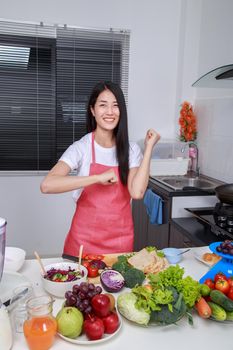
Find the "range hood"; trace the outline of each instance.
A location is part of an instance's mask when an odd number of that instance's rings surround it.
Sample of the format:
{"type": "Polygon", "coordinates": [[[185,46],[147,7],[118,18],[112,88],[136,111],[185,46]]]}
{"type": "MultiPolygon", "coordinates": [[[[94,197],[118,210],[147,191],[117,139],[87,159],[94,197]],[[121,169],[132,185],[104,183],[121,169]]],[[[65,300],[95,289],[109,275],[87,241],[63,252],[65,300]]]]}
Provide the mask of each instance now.
{"type": "Polygon", "coordinates": [[[233,88],[233,64],[229,64],[231,65],[227,65],[219,67],[205,74],[192,84],[193,87],[200,87],[221,88],[233,88]]]}

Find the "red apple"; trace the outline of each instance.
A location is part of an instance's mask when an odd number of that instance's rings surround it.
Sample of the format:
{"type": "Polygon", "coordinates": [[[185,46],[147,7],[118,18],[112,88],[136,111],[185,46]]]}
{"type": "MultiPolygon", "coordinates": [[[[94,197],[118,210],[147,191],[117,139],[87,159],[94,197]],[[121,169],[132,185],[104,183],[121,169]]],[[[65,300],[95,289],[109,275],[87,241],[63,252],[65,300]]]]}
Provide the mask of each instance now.
{"type": "Polygon", "coordinates": [[[96,340],[101,339],[104,333],[104,325],[102,319],[99,318],[95,316],[93,317],[90,316],[90,318],[85,320],[84,323],[84,331],[89,340],[96,340]]]}
{"type": "Polygon", "coordinates": [[[93,310],[96,315],[100,317],[104,317],[108,315],[110,311],[111,303],[110,305],[110,300],[108,296],[103,294],[97,294],[91,299],[91,303],[93,310]]]}
{"type": "Polygon", "coordinates": [[[111,312],[110,314],[103,318],[102,317],[103,324],[104,322],[105,333],[109,334],[113,333],[118,329],[119,325],[119,320],[118,316],[115,312],[111,312]]]}

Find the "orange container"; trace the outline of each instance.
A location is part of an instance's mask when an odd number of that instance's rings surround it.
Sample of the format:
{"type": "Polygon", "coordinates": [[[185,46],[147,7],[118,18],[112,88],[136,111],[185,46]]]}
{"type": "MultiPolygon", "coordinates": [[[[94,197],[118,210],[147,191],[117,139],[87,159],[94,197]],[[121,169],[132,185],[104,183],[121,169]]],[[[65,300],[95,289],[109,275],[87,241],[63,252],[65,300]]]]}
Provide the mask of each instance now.
{"type": "Polygon", "coordinates": [[[52,315],[52,307],[53,299],[49,296],[42,296],[38,297],[32,298],[27,302],[28,319],[24,323],[24,333],[28,346],[30,350],[48,350],[53,344],[57,328],[57,324],[56,320],[52,315]]]}

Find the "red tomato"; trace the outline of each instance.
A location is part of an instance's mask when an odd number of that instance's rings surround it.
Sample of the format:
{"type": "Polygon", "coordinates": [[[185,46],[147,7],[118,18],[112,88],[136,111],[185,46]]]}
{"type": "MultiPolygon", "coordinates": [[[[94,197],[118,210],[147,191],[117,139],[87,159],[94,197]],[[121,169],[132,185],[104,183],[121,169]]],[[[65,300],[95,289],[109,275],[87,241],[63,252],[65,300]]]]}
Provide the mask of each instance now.
{"type": "Polygon", "coordinates": [[[88,277],[89,277],[93,278],[98,276],[99,275],[99,271],[98,268],[91,265],[88,265],[87,267],[88,273],[88,277]]]}
{"type": "Polygon", "coordinates": [[[104,258],[104,256],[102,255],[88,254],[87,254],[83,256],[83,259],[88,260],[103,260],[104,258]]]}
{"type": "Polygon", "coordinates": [[[215,285],[213,280],[209,278],[205,280],[204,283],[205,284],[209,286],[209,288],[214,289],[215,285]]]}
{"type": "Polygon", "coordinates": [[[228,278],[228,282],[231,288],[232,286],[233,288],[233,276],[232,276],[228,278]]]}
{"type": "Polygon", "coordinates": [[[82,260],[82,265],[87,268],[90,264],[89,261],[85,260],[83,262],[82,260]]]}
{"type": "Polygon", "coordinates": [[[225,280],[221,279],[223,280],[219,279],[215,284],[215,289],[219,290],[220,291],[225,294],[227,294],[230,288],[229,283],[225,280]]]}
{"type": "Polygon", "coordinates": [[[227,297],[231,299],[232,301],[233,299],[233,287],[231,286],[227,294],[227,297]]]}
{"type": "Polygon", "coordinates": [[[220,272],[216,274],[214,278],[214,280],[215,284],[218,280],[226,280],[227,282],[227,278],[225,274],[221,272],[220,272]]]}
{"type": "Polygon", "coordinates": [[[104,255],[96,255],[96,258],[93,260],[103,260],[104,259],[104,255]]]}

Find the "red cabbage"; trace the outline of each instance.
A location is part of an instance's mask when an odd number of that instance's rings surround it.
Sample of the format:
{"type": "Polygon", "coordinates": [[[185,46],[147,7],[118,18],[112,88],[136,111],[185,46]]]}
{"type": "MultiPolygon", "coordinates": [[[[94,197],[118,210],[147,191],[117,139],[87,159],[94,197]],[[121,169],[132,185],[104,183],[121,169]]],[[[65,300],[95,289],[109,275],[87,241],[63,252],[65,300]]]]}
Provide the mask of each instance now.
{"type": "Polygon", "coordinates": [[[109,269],[111,270],[106,270],[102,272],[100,276],[100,280],[102,285],[105,290],[112,293],[117,292],[119,292],[123,287],[125,282],[124,277],[117,271],[113,270],[109,269]]]}
{"type": "Polygon", "coordinates": [[[70,267],[67,269],[69,270],[52,268],[48,270],[46,276],[45,274],[44,278],[54,282],[55,281],[64,282],[68,282],[72,281],[77,280],[83,277],[84,273],[84,271],[80,271],[73,269],[70,267]]]}

